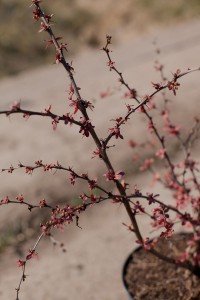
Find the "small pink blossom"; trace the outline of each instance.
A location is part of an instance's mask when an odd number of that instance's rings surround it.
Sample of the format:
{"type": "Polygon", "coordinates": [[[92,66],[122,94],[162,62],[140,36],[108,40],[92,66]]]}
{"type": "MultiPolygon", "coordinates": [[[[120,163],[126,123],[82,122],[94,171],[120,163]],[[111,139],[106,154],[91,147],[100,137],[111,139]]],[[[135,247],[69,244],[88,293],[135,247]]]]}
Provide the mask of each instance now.
{"type": "Polygon", "coordinates": [[[110,62],[109,60],[107,64],[110,68],[111,71],[114,67],[115,65],[115,62],[114,62],[110,60],[110,62]]]}
{"type": "Polygon", "coordinates": [[[132,210],[135,216],[135,214],[144,213],[145,212],[145,208],[141,205],[139,201],[135,201],[137,202],[133,203],[133,204],[132,210]]]}
{"type": "Polygon", "coordinates": [[[122,171],[119,171],[115,173],[114,179],[119,180],[126,174],[122,171]]]}
{"type": "Polygon", "coordinates": [[[27,261],[18,260],[16,263],[18,267],[22,267],[25,266],[26,262],[27,261]]]}
{"type": "Polygon", "coordinates": [[[45,107],[45,111],[47,114],[51,113],[51,110],[52,106],[50,104],[46,109],[45,107]]]}
{"type": "Polygon", "coordinates": [[[10,107],[11,111],[16,111],[20,110],[20,103],[21,105],[20,101],[17,101],[13,103],[13,105],[12,103],[10,107]]]}
{"type": "Polygon", "coordinates": [[[171,89],[173,93],[176,97],[176,92],[178,89],[180,85],[181,84],[177,82],[175,78],[174,80],[170,81],[168,81],[167,86],[170,91],[171,89]]]}
{"type": "Polygon", "coordinates": [[[114,180],[115,176],[115,173],[111,170],[110,170],[102,176],[106,177],[106,181],[109,181],[114,180]]]}
{"type": "Polygon", "coordinates": [[[109,128],[109,130],[113,136],[115,136],[116,139],[121,138],[119,139],[123,139],[123,135],[121,134],[120,129],[118,126],[116,126],[112,128],[109,128]]]}
{"type": "Polygon", "coordinates": [[[79,196],[80,198],[81,199],[85,201],[89,200],[88,199],[88,196],[84,193],[79,196]]]}
{"type": "Polygon", "coordinates": [[[137,91],[134,89],[132,89],[127,92],[125,92],[124,97],[130,99],[135,99],[133,98],[137,97],[137,91]]]}
{"type": "Polygon", "coordinates": [[[27,174],[32,174],[34,169],[32,168],[34,167],[28,166],[27,165],[25,169],[27,174]]]}
{"type": "Polygon", "coordinates": [[[125,173],[123,171],[119,171],[115,173],[111,170],[109,170],[106,174],[102,175],[105,176],[107,178],[106,181],[115,180],[119,180],[123,177],[125,173]]]}
{"type": "MultiPolygon", "coordinates": [[[[36,7],[35,10],[33,12],[33,19],[36,21],[38,21],[40,17],[40,13],[38,9],[36,7]]],[[[38,1],[34,1],[34,3],[36,2],[40,2],[38,1]]]]}
{"type": "Polygon", "coordinates": [[[152,82],[153,89],[154,87],[156,91],[157,90],[161,89],[162,85],[161,83],[154,83],[152,82]]]}
{"type": "Polygon", "coordinates": [[[58,116],[54,118],[52,122],[53,130],[56,130],[57,128],[57,126],[59,122],[59,116],[58,116]]]}
{"type": "Polygon", "coordinates": [[[146,239],[142,241],[138,240],[135,242],[143,246],[146,250],[150,250],[157,242],[159,240],[155,239],[151,240],[150,239],[149,237],[146,238],[144,238],[146,239]]]}
{"type": "Polygon", "coordinates": [[[96,150],[93,151],[93,154],[92,158],[98,157],[98,158],[102,159],[102,156],[99,149],[97,147],[96,150]]]}
{"type": "Polygon", "coordinates": [[[42,199],[39,203],[39,207],[42,208],[47,206],[47,204],[45,199],[42,199]]]}
{"type": "Polygon", "coordinates": [[[78,111],[80,108],[79,109],[79,104],[78,100],[72,100],[71,98],[71,104],[70,102],[69,106],[74,108],[73,114],[75,115],[78,111]]]}
{"type": "Polygon", "coordinates": [[[162,148],[156,152],[156,156],[160,158],[161,159],[163,159],[165,157],[166,149],[162,148]]]}
{"type": "Polygon", "coordinates": [[[49,29],[50,25],[47,25],[42,21],[40,25],[40,29],[37,31],[40,33],[43,31],[45,31],[49,29]]]}
{"type": "Polygon", "coordinates": [[[10,201],[8,196],[6,196],[3,198],[2,199],[0,203],[1,204],[8,204],[10,201]]]}
{"type": "Polygon", "coordinates": [[[154,162],[154,159],[152,158],[148,159],[146,159],[141,167],[140,166],[140,171],[143,171],[149,169],[154,162]]]}
{"type": "Polygon", "coordinates": [[[17,200],[21,203],[23,203],[24,199],[23,195],[22,194],[18,194],[20,195],[16,196],[16,200],[17,200]]]}
{"type": "Polygon", "coordinates": [[[56,57],[55,64],[59,64],[61,62],[62,58],[61,53],[57,51],[56,53],[56,57]]]}
{"type": "Polygon", "coordinates": [[[97,180],[95,179],[91,179],[93,180],[88,180],[89,188],[91,190],[93,190],[97,185],[97,180]]]}
{"type": "Polygon", "coordinates": [[[174,135],[179,135],[181,127],[182,126],[176,125],[176,126],[171,124],[166,126],[165,127],[166,130],[169,134],[174,135]]]}
{"type": "Polygon", "coordinates": [[[83,119],[82,121],[81,119],[81,124],[80,128],[79,133],[82,133],[83,136],[88,137],[89,137],[90,131],[91,128],[94,127],[91,123],[90,120],[87,120],[83,119]]]}
{"type": "Polygon", "coordinates": [[[38,255],[35,251],[35,250],[30,249],[28,255],[26,256],[26,260],[29,260],[33,258],[37,258],[38,260],[38,255]]]}

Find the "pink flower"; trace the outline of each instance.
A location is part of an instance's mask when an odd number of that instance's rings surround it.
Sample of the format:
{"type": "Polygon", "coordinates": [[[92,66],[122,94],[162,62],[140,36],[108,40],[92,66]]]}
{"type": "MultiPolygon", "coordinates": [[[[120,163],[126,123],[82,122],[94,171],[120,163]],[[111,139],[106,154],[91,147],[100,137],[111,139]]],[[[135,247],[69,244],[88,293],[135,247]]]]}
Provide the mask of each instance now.
{"type": "Polygon", "coordinates": [[[54,118],[52,122],[53,130],[56,130],[57,126],[59,122],[59,116],[58,116],[54,118]]]}
{"type": "Polygon", "coordinates": [[[8,197],[9,196],[5,196],[1,201],[0,204],[8,204],[10,201],[8,197]]]}
{"type": "Polygon", "coordinates": [[[29,166],[25,166],[27,167],[25,169],[27,174],[32,174],[33,172],[33,167],[29,166]]]}
{"type": "Polygon", "coordinates": [[[91,127],[93,127],[90,121],[91,120],[87,120],[83,119],[81,122],[81,126],[79,132],[80,134],[81,132],[83,136],[89,137],[91,127]]]}
{"type": "Polygon", "coordinates": [[[110,60],[110,62],[109,60],[107,64],[110,68],[111,71],[114,67],[115,65],[115,62],[114,62],[110,60]]]}
{"type": "Polygon", "coordinates": [[[115,173],[114,179],[119,180],[126,174],[122,171],[119,171],[115,173]]]}
{"type": "Polygon", "coordinates": [[[156,156],[160,158],[161,159],[163,159],[165,157],[166,149],[162,148],[156,152],[156,156]]]}
{"type": "Polygon", "coordinates": [[[35,250],[30,249],[28,255],[26,256],[26,260],[29,260],[33,258],[37,258],[38,260],[38,255],[35,251],[35,250]]]}
{"type": "Polygon", "coordinates": [[[26,262],[21,260],[18,260],[16,263],[18,267],[23,267],[24,266],[26,262]]]}
{"type": "Polygon", "coordinates": [[[61,62],[62,58],[61,54],[59,54],[61,53],[57,51],[56,53],[56,57],[55,64],[59,64],[61,62]]]}
{"type": "Polygon", "coordinates": [[[48,206],[47,205],[46,200],[44,199],[40,201],[39,206],[41,208],[48,206]]]}
{"type": "Polygon", "coordinates": [[[170,124],[168,125],[166,125],[165,128],[168,133],[172,135],[179,135],[181,127],[182,126],[175,125],[177,126],[170,124]]]}
{"type": "Polygon", "coordinates": [[[88,180],[89,188],[91,190],[93,190],[97,185],[97,180],[95,179],[91,179],[93,180],[88,180]]]}
{"type": "Polygon", "coordinates": [[[180,85],[181,84],[177,82],[175,78],[174,80],[170,81],[168,81],[167,86],[170,91],[171,89],[173,93],[176,97],[176,92],[178,89],[180,85]]]}
{"type": "Polygon", "coordinates": [[[93,157],[91,158],[100,157],[98,158],[102,159],[102,156],[99,149],[97,147],[96,150],[93,151],[93,157]]]}
{"type": "Polygon", "coordinates": [[[106,181],[116,180],[120,180],[125,173],[123,171],[119,171],[115,173],[111,170],[109,170],[106,174],[102,175],[105,176],[107,178],[106,181]]]}
{"type": "Polygon", "coordinates": [[[123,137],[120,131],[120,128],[117,126],[116,126],[112,128],[109,128],[109,130],[113,136],[115,136],[116,139],[120,138],[123,139],[123,137]]]}
{"type": "Polygon", "coordinates": [[[20,110],[20,101],[16,101],[12,104],[11,105],[10,107],[11,111],[16,111],[20,110]]]}
{"type": "Polygon", "coordinates": [[[24,199],[23,195],[22,194],[18,194],[20,195],[16,196],[16,200],[17,200],[21,203],[23,203],[24,199]]]}
{"type": "Polygon", "coordinates": [[[106,177],[106,181],[109,181],[114,180],[115,174],[112,170],[110,170],[102,176],[106,177]]]}
{"type": "Polygon", "coordinates": [[[140,166],[140,171],[143,171],[149,169],[154,162],[154,159],[152,158],[148,159],[146,159],[141,167],[140,166]]]}
{"type": "Polygon", "coordinates": [[[43,31],[45,31],[49,29],[50,25],[47,25],[43,22],[41,22],[41,24],[40,28],[38,32],[41,33],[43,31]]]}

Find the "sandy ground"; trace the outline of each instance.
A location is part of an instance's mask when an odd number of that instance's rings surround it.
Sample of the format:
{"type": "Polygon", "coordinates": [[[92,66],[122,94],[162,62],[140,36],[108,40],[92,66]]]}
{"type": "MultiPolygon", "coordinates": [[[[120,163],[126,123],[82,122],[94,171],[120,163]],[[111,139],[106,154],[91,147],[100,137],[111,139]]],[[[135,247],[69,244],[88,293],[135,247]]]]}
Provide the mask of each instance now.
{"type": "MultiPolygon", "coordinates": [[[[106,203],[92,208],[81,218],[82,230],[72,225],[67,228],[64,234],[56,234],[57,238],[65,243],[68,253],[62,253],[59,248],[53,248],[49,241],[43,241],[38,248],[40,259],[29,264],[27,270],[28,278],[22,288],[20,300],[30,299],[37,300],[53,299],[62,300],[76,299],[89,300],[101,299],[106,300],[124,300],[128,298],[121,282],[121,270],[125,256],[135,247],[134,238],[120,223],[126,222],[127,218],[121,206],[106,203]]],[[[39,159],[49,162],[59,161],[67,166],[73,166],[75,170],[85,172],[87,169],[92,176],[99,176],[104,169],[98,161],[92,161],[93,165],[91,168],[91,156],[94,146],[89,139],[80,137],[75,127],[70,128],[59,124],[57,131],[53,131],[50,120],[31,117],[27,122],[22,118],[14,116],[7,118],[0,116],[0,133],[1,149],[0,164],[1,168],[18,165],[19,160],[25,164],[30,164],[39,159]]],[[[114,49],[113,56],[119,67],[129,82],[143,95],[152,91],[151,82],[159,80],[158,74],[154,73],[153,62],[155,57],[154,48],[151,43],[156,37],[162,52],[162,61],[166,66],[166,74],[170,76],[178,67],[182,70],[199,66],[200,33],[200,22],[196,21],[190,23],[160,31],[127,42],[114,49]]],[[[52,111],[64,113],[68,111],[66,103],[67,99],[68,79],[61,66],[53,65],[46,68],[42,68],[22,74],[16,77],[0,81],[1,111],[17,100],[20,100],[22,108],[42,110],[52,103],[52,111]]],[[[118,86],[117,79],[112,72],[107,71],[105,55],[101,51],[97,52],[87,51],[74,59],[75,76],[81,89],[83,98],[95,102],[95,109],[90,118],[95,120],[96,131],[104,138],[111,124],[110,120],[121,115],[124,111],[123,88],[110,98],[100,99],[99,94],[109,88],[116,90],[118,86]]],[[[66,174],[44,174],[39,171],[31,176],[28,176],[19,170],[12,174],[0,173],[1,189],[0,196],[8,195],[12,198],[20,192],[31,202],[38,201],[44,196],[52,201],[56,199],[64,199],[77,192],[66,184],[66,174]]],[[[199,115],[200,107],[200,73],[195,73],[181,80],[182,88],[177,96],[174,109],[178,119],[187,124],[193,114],[199,115]]],[[[15,299],[15,290],[21,274],[19,269],[14,266],[18,257],[11,248],[0,257],[0,299],[5,300],[15,299]]],[[[123,169],[124,163],[128,165],[131,161],[131,150],[127,148],[127,142],[129,138],[138,138],[145,133],[141,116],[135,115],[123,132],[125,139],[117,143],[117,150],[110,151],[116,170],[123,169]]],[[[19,217],[27,214],[26,210],[12,206],[0,208],[0,228],[5,228],[7,222],[12,223],[17,222],[19,217]]],[[[148,184],[146,177],[133,177],[133,185],[137,183],[147,190],[148,184]]],[[[29,241],[25,248],[31,247],[33,241],[29,241]]],[[[144,219],[143,229],[148,229],[144,219]]]]}

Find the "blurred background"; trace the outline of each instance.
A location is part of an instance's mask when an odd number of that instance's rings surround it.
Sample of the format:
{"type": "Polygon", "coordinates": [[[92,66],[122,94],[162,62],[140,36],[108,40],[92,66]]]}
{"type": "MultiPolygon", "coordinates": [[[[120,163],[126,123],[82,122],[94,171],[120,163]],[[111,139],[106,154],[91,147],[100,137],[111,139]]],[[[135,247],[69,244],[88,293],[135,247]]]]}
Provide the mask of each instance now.
{"type": "MultiPolygon", "coordinates": [[[[156,27],[163,27],[182,22],[197,17],[200,12],[200,0],[176,0],[172,1],[158,0],[125,0],[121,1],[111,0],[102,1],[98,0],[50,0],[41,4],[49,14],[55,14],[54,19],[55,30],[58,35],[63,37],[63,41],[68,43],[68,49],[71,54],[81,50],[84,47],[102,47],[106,34],[112,34],[116,43],[125,39],[132,39],[136,36],[149,31],[156,27]]],[[[30,6],[31,1],[23,0],[0,0],[0,77],[17,74],[21,71],[29,69],[36,66],[54,61],[53,49],[47,51],[45,48],[45,35],[36,33],[39,27],[32,18],[32,13],[33,7],[30,6]]]]}
{"type": "MultiPolygon", "coordinates": [[[[178,68],[182,70],[199,65],[200,32],[200,0],[120,0],[46,0],[41,4],[47,14],[54,14],[52,25],[56,35],[63,37],[63,43],[67,43],[69,57],[78,56],[73,61],[76,79],[81,89],[82,98],[92,102],[96,109],[90,114],[101,137],[105,137],[112,123],[111,119],[121,116],[126,110],[125,104],[130,100],[124,96],[126,91],[119,83],[116,76],[107,67],[105,54],[100,50],[104,44],[107,33],[113,37],[112,56],[118,67],[123,73],[128,83],[138,91],[140,96],[152,91],[152,83],[161,81],[160,75],[154,68],[155,58],[165,65],[165,75],[171,77],[171,73],[178,68]],[[162,50],[160,56],[156,54],[155,47],[152,42],[158,38],[157,46],[162,50]],[[110,97],[100,97],[102,92],[107,92],[110,97]]],[[[88,229],[82,231],[77,239],[77,233],[67,229],[67,234],[62,236],[60,240],[66,242],[70,253],[65,260],[49,251],[49,242],[41,243],[40,253],[47,252],[39,264],[37,264],[29,285],[20,299],[54,299],[55,280],[57,299],[66,300],[66,284],[71,299],[79,299],[81,293],[82,300],[107,299],[122,300],[127,299],[121,286],[120,269],[125,253],[129,253],[132,246],[132,238],[124,232],[121,224],[125,219],[120,207],[108,210],[106,205],[104,210],[93,209],[81,218],[81,226],[88,222],[88,229]],[[109,287],[108,296],[104,296],[102,287],[105,272],[111,272],[105,278],[111,278],[113,274],[119,275],[112,288],[109,287]],[[97,265],[96,257],[99,258],[97,272],[93,278],[96,284],[91,284],[91,270],[87,267],[93,264],[97,265]],[[38,282],[43,285],[36,292],[38,282]],[[112,261],[108,252],[112,252],[112,261]],[[91,243],[92,247],[84,246],[91,243]],[[61,281],[60,274],[64,274],[61,281]],[[69,243],[70,238],[74,243],[69,243]]],[[[52,111],[59,114],[68,111],[67,91],[70,84],[61,65],[54,65],[55,55],[53,47],[46,48],[45,40],[49,39],[45,33],[38,33],[40,25],[32,19],[31,0],[0,0],[0,92],[1,110],[9,108],[10,104],[19,100],[23,108],[40,111],[52,104],[52,111]]],[[[41,159],[46,163],[59,161],[65,166],[72,166],[78,172],[87,172],[99,180],[104,180],[102,175],[105,171],[100,160],[90,160],[95,145],[89,139],[80,137],[79,129],[74,126],[70,128],[60,123],[56,131],[52,130],[51,120],[32,117],[27,121],[17,115],[8,117],[0,116],[0,141],[1,145],[0,169],[18,165],[19,161],[32,166],[36,160],[41,159]]],[[[35,210],[30,214],[26,207],[10,205],[0,206],[0,269],[6,270],[2,279],[0,271],[0,300],[14,299],[16,285],[19,277],[18,270],[14,265],[17,258],[22,257],[33,244],[40,231],[39,224],[49,218],[49,211],[35,210]]],[[[50,203],[62,204],[67,202],[75,205],[80,201],[79,196],[87,187],[80,182],[73,188],[69,182],[68,174],[59,171],[55,175],[39,170],[32,175],[28,175],[22,170],[17,170],[12,174],[0,171],[0,180],[1,184],[0,199],[7,194],[12,200],[21,192],[29,203],[35,203],[44,198],[50,203]]],[[[124,140],[112,140],[118,149],[112,147],[109,152],[113,159],[116,170],[121,170],[125,165],[128,178],[149,192],[149,177],[140,173],[134,159],[134,150],[127,146],[127,140],[132,139],[140,142],[146,139],[146,123],[142,115],[136,113],[123,132],[124,140]]],[[[186,125],[193,123],[193,116],[200,111],[199,73],[195,73],[181,79],[181,87],[176,98],[170,92],[170,100],[175,98],[173,105],[173,111],[179,123],[186,125]]],[[[176,144],[172,147],[173,155],[179,156],[176,144]]],[[[145,157],[149,158],[149,149],[143,149],[145,157]]]]}

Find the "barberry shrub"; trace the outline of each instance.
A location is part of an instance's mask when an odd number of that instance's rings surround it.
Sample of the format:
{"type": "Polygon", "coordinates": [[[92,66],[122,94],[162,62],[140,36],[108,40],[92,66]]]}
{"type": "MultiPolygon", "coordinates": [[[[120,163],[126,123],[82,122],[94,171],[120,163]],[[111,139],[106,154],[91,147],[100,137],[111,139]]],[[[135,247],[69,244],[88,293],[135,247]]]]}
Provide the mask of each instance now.
{"type": "MultiPolygon", "coordinates": [[[[108,128],[108,133],[106,137],[101,137],[96,133],[95,120],[91,121],[90,115],[95,108],[91,102],[82,98],[80,88],[77,84],[74,76],[75,72],[73,65],[67,61],[64,55],[67,51],[67,45],[60,36],[56,37],[52,29],[53,16],[43,12],[40,0],[32,0],[33,12],[33,20],[40,22],[39,33],[44,32],[49,36],[46,47],[55,47],[55,63],[63,66],[68,76],[69,83],[68,96],[68,111],[58,114],[53,112],[50,104],[43,112],[23,109],[20,102],[15,102],[8,110],[0,111],[1,115],[10,116],[14,114],[22,115],[26,119],[30,119],[34,115],[51,119],[53,130],[56,130],[59,123],[69,127],[77,125],[81,137],[93,140],[94,144],[94,149],[92,154],[91,165],[95,159],[100,160],[107,170],[103,175],[104,181],[98,182],[96,178],[91,178],[89,169],[83,173],[78,173],[71,167],[66,167],[58,161],[54,163],[45,163],[41,160],[37,160],[31,165],[26,165],[21,162],[17,165],[2,169],[3,172],[13,173],[17,169],[25,170],[26,174],[31,175],[37,168],[46,171],[53,171],[62,170],[68,174],[71,185],[78,185],[81,180],[88,186],[88,192],[80,193],[80,205],[51,205],[44,198],[36,204],[31,203],[24,198],[23,194],[19,193],[14,200],[7,195],[3,196],[0,205],[7,205],[17,203],[27,207],[30,212],[37,209],[45,209],[50,211],[49,220],[40,224],[41,232],[34,246],[28,252],[25,258],[17,261],[17,265],[22,268],[22,275],[16,291],[18,300],[21,286],[26,277],[26,266],[31,259],[37,256],[37,246],[44,236],[49,236],[55,242],[52,236],[52,229],[57,228],[63,230],[66,225],[74,222],[79,228],[79,216],[90,207],[107,200],[123,205],[130,220],[130,224],[123,224],[136,236],[136,242],[154,255],[167,262],[187,269],[200,277],[200,198],[199,163],[193,156],[193,150],[196,142],[198,142],[200,129],[200,120],[195,116],[194,123],[187,134],[183,134],[181,126],[172,121],[170,108],[174,106],[168,99],[165,93],[168,89],[174,98],[179,91],[181,78],[193,72],[200,70],[200,68],[189,69],[185,71],[177,70],[172,74],[171,79],[166,79],[164,75],[164,66],[157,61],[155,66],[161,77],[161,81],[152,83],[153,92],[141,97],[137,90],[128,84],[112,58],[111,43],[111,36],[107,36],[105,45],[102,49],[106,56],[108,69],[116,74],[120,85],[126,88],[125,97],[127,101],[125,114],[111,120],[113,125],[108,128]],[[130,119],[137,113],[143,115],[147,122],[150,137],[141,142],[130,140],[128,145],[134,150],[134,157],[133,164],[138,165],[141,172],[149,171],[152,176],[152,185],[160,184],[171,192],[172,202],[165,202],[161,194],[143,193],[143,185],[139,187],[125,179],[126,171],[124,166],[119,170],[115,170],[114,163],[109,153],[111,146],[116,152],[118,140],[124,140],[123,131],[130,119]],[[156,244],[159,238],[171,239],[176,229],[175,224],[180,224],[183,230],[189,227],[192,234],[184,252],[178,254],[175,258],[156,251],[156,244]],[[141,216],[147,216],[152,229],[158,231],[158,238],[151,240],[148,231],[144,237],[141,231],[141,216]],[[181,149],[180,159],[175,156],[168,144],[172,139],[181,149]],[[162,94],[162,105],[156,103],[156,94],[162,94]],[[149,155],[145,158],[141,157],[142,148],[148,150],[149,155]],[[155,116],[159,116],[162,122],[155,122],[155,116]]],[[[110,91],[102,92],[101,97],[109,96],[110,91]]]]}

